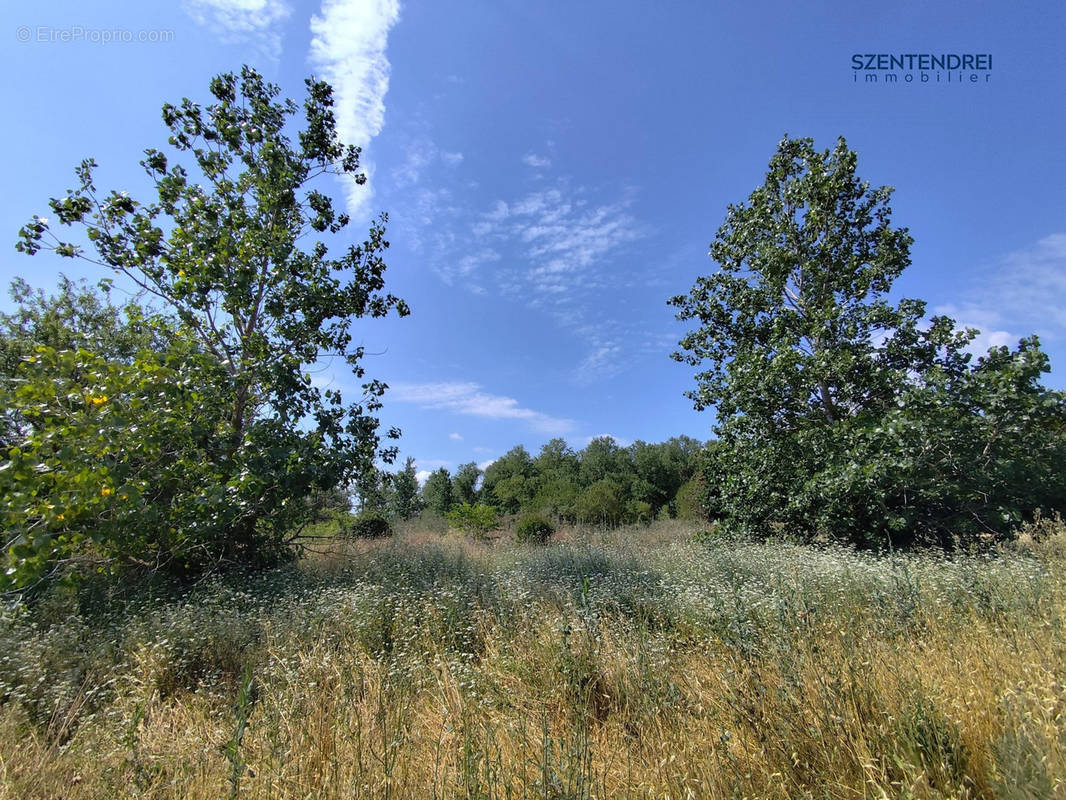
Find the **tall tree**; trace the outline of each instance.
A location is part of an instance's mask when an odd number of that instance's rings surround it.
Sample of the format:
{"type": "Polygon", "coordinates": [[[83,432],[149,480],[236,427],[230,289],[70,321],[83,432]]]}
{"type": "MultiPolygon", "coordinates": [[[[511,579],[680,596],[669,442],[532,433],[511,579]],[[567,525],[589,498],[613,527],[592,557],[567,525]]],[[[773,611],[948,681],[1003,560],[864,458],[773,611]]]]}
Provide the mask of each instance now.
{"type": "MultiPolygon", "coordinates": [[[[1034,339],[1023,342],[1017,353],[992,355],[972,369],[965,349],[975,332],[959,332],[950,318],[934,317],[925,324],[925,303],[909,298],[892,303],[886,298],[893,282],[910,263],[911,238],[906,229],[891,226],[890,187],[873,188],[856,174],[857,158],[841,138],[832,151],[817,152],[811,139],[782,139],[763,183],[745,202],[731,207],[709,250],[719,271],[698,279],[689,294],[672,298],[679,319],[699,324],[681,342],[675,358],[701,368],[690,396],[697,408],[716,407],[718,442],[707,479],[712,510],[746,532],[762,536],[777,530],[823,534],[874,544],[911,541],[915,536],[943,542],[953,533],[1002,535],[1036,497],[1002,487],[975,516],[958,513],[961,498],[985,483],[955,467],[959,480],[950,503],[930,490],[930,461],[914,466],[923,447],[950,455],[942,466],[957,460],[960,428],[992,412],[995,402],[989,391],[976,391],[962,404],[962,386],[992,385],[983,375],[995,370],[1006,383],[1027,387],[1027,401],[1011,409],[1000,422],[1036,431],[1026,419],[1029,406],[1047,409],[1040,417],[1061,415],[1062,397],[1039,388],[1034,378],[1046,364],[1034,339]],[[953,411],[941,417],[951,428],[938,431],[925,424],[931,415],[916,412],[939,394],[953,411]],[[878,475],[893,462],[899,476],[887,489],[878,484],[878,475]],[[901,409],[911,423],[890,428],[901,409]],[[914,424],[924,432],[915,438],[914,424]]],[[[1060,488],[1063,481],[1047,472],[1059,456],[1051,454],[1038,470],[1060,488]]],[[[1061,450],[1061,436],[1042,436],[1050,452],[1061,450]]],[[[1047,418],[1036,426],[1046,434],[1058,425],[1047,418]]]]}
{"type": "Polygon", "coordinates": [[[389,505],[391,514],[398,518],[406,520],[416,516],[421,509],[422,505],[418,495],[419,489],[414,458],[408,457],[405,462],[404,467],[391,476],[390,483],[389,505]]]}
{"type": "Polygon", "coordinates": [[[351,322],[355,319],[409,313],[405,302],[384,291],[385,215],[372,224],[365,240],[332,259],[319,235],[340,233],[350,221],[314,183],[321,175],[342,175],[363,184],[358,147],[342,144],[336,130],[333,93],[325,81],[307,80],[301,127],[294,142],[289,138],[290,120],[300,109],[294,101],[278,99],[279,89],[246,66],[239,75],[222,74],[210,82],[213,102],[205,107],[188,99],[162,108],[172,154],[149,148],[141,163],[154,187],[155,200],[142,204],[123,192],[99,193],[93,178],[95,162],[88,158],[76,171],[79,184],[49,205],[59,225],[83,227],[88,245],[57,238],[50,220],[36,216],[20,232],[19,250],[32,255],[45,248],[65,257],[84,259],[120,273],[150,297],[170,308],[221,370],[217,384],[203,388],[227,407],[220,448],[199,455],[214,465],[227,492],[217,515],[222,560],[248,558],[265,538],[278,541],[298,522],[303,505],[289,500],[316,488],[327,490],[372,469],[376,457],[391,461],[396,449],[381,446],[376,415],[386,385],[366,379],[361,398],[347,404],[337,389],[320,390],[312,381],[308,367],[324,359],[343,359],[357,378],[364,379],[363,346],[352,346],[351,322]]]}
{"type": "Polygon", "coordinates": [[[453,505],[453,483],[447,468],[441,467],[428,476],[422,489],[422,501],[425,509],[440,517],[444,517],[453,505]]]}
{"type": "Polygon", "coordinates": [[[458,469],[452,483],[455,502],[473,505],[477,499],[478,482],[481,476],[481,471],[475,462],[460,465],[458,469]]]}

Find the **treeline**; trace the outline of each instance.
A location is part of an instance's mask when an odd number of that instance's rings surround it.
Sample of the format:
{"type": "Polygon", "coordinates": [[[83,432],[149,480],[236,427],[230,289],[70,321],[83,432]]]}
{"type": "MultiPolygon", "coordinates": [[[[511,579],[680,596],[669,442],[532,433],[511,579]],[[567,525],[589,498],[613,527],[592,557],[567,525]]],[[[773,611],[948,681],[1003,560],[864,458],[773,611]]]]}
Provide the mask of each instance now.
{"type": "Polygon", "coordinates": [[[582,522],[608,526],[646,522],[665,516],[692,519],[702,516],[700,466],[707,446],[702,442],[684,435],[659,443],[636,442],[624,448],[608,435],[592,439],[584,449],[574,450],[563,438],[555,438],[543,445],[535,458],[520,444],[482,470],[474,463],[463,464],[453,473],[443,467],[430,474],[419,488],[414,460],[409,458],[399,471],[370,473],[354,487],[359,511],[385,514],[395,519],[410,519],[422,513],[442,517],[457,506],[483,504],[502,514],[538,513],[558,523],[582,522]]]}

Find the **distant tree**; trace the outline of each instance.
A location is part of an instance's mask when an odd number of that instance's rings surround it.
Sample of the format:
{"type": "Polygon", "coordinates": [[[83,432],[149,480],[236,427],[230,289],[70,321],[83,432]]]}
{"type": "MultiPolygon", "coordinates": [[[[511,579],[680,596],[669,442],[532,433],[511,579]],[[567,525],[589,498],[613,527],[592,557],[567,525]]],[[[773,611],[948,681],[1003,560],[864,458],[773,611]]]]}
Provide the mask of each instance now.
{"type": "Polygon", "coordinates": [[[580,471],[580,463],[577,455],[562,438],[554,438],[542,446],[541,450],[534,462],[536,473],[541,479],[564,479],[569,481],[577,479],[580,471]]]}
{"type": "Polygon", "coordinates": [[[499,523],[496,511],[493,507],[480,503],[472,504],[462,503],[452,507],[446,516],[450,525],[464,531],[472,534],[477,538],[482,538],[497,527],[499,523]]]}
{"type": "Polygon", "coordinates": [[[632,473],[627,454],[610,436],[601,436],[591,440],[579,454],[580,468],[580,478],[583,485],[587,486],[606,479],[612,479],[617,483],[624,481],[632,473]]]}
{"type": "Polygon", "coordinates": [[[482,473],[475,462],[460,465],[452,481],[454,502],[472,504],[476,502],[478,493],[477,485],[482,473]]]}
{"type": "Polygon", "coordinates": [[[541,514],[547,515],[558,521],[573,521],[576,517],[576,502],[582,490],[576,478],[569,477],[555,473],[539,479],[536,493],[529,504],[532,509],[541,514]]]}
{"type": "Polygon", "coordinates": [[[910,262],[908,231],[891,225],[890,187],[874,188],[856,176],[857,157],[841,138],[833,151],[817,152],[811,140],[784,138],[779,145],[764,182],[743,205],[732,206],[709,251],[720,269],[699,279],[688,295],[672,298],[680,319],[698,324],[681,342],[676,358],[701,368],[690,396],[697,408],[716,407],[718,440],[706,474],[707,505],[731,527],[761,537],[782,529],[794,534],[821,535],[876,546],[1003,536],[1037,505],[1056,510],[1066,508],[1063,431],[1066,411],[1063,394],[1042,389],[1036,379],[1048,364],[1035,339],[1024,340],[1016,351],[997,350],[973,366],[965,349],[975,332],[958,332],[952,320],[938,316],[923,324],[925,304],[917,300],[887,301],[892,284],[910,262]]]}
{"type": "Polygon", "coordinates": [[[578,498],[576,505],[576,512],[579,519],[583,522],[612,527],[616,525],[622,520],[623,510],[623,503],[619,487],[614,483],[608,480],[600,480],[587,487],[578,498]]]}
{"type": "Polygon", "coordinates": [[[482,488],[482,497],[507,513],[517,513],[522,504],[533,498],[536,491],[534,464],[528,452],[522,445],[513,448],[486,468],[482,488]]]}
{"type": "Polygon", "coordinates": [[[390,477],[389,510],[392,516],[405,520],[410,519],[418,514],[423,506],[419,497],[419,488],[414,458],[410,457],[405,460],[404,467],[390,477]]]}
{"type": "Polygon", "coordinates": [[[391,475],[375,467],[374,468],[362,471],[353,483],[356,500],[356,507],[359,512],[367,512],[372,511],[384,513],[388,507],[391,490],[391,475]]]}
{"type": "Polygon", "coordinates": [[[422,488],[422,505],[428,511],[440,517],[444,517],[453,504],[453,486],[449,471],[442,466],[428,476],[422,488]]]}

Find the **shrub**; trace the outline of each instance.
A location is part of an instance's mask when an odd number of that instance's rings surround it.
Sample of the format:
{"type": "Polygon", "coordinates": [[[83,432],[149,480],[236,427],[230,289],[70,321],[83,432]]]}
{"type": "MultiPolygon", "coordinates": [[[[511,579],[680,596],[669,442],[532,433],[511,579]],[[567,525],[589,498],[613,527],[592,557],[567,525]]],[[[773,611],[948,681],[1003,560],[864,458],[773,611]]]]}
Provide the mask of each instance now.
{"type": "Polygon", "coordinates": [[[477,537],[481,537],[497,527],[498,523],[496,511],[490,506],[479,503],[474,504],[462,503],[447,513],[446,518],[451,526],[473,534],[477,537]]]}
{"type": "Polygon", "coordinates": [[[610,481],[605,479],[592,484],[584,490],[578,499],[576,506],[577,517],[583,522],[602,525],[606,527],[614,527],[619,523],[622,513],[622,506],[617,485],[610,481]]]}
{"type": "Polygon", "coordinates": [[[707,515],[702,502],[705,493],[705,482],[701,473],[697,475],[682,485],[678,490],[675,501],[675,506],[677,518],[686,521],[707,521],[707,515]]]}
{"type": "Polygon", "coordinates": [[[625,518],[628,523],[649,524],[654,517],[652,504],[642,500],[633,499],[628,501],[625,505],[625,518]]]}
{"type": "Polygon", "coordinates": [[[519,518],[516,526],[515,535],[516,541],[523,543],[545,544],[554,532],[554,528],[548,520],[537,514],[526,514],[519,518]]]}
{"type": "Polygon", "coordinates": [[[345,529],[343,535],[353,538],[380,538],[392,535],[392,529],[387,519],[380,511],[371,510],[359,513],[345,529]]]}

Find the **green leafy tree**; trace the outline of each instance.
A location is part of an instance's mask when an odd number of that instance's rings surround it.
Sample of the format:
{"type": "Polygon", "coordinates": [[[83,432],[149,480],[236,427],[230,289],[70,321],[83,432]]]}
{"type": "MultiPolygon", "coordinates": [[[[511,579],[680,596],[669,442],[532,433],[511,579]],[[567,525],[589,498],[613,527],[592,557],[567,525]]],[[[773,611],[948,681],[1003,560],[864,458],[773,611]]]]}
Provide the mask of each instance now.
{"type": "Polygon", "coordinates": [[[444,517],[453,504],[453,489],[451,476],[446,468],[441,467],[428,476],[422,490],[422,501],[425,509],[440,517],[444,517]]]}
{"type": "Polygon", "coordinates": [[[626,481],[632,474],[631,465],[626,452],[609,435],[593,438],[579,455],[580,467],[580,478],[583,485],[588,486],[598,481],[611,479],[620,484],[626,481]]]}
{"type": "Polygon", "coordinates": [[[1041,389],[1035,378],[1047,365],[1034,340],[1028,340],[1014,353],[991,354],[974,368],[964,349],[975,333],[957,331],[952,320],[938,316],[925,323],[925,304],[909,298],[892,303],[886,298],[893,282],[910,262],[908,231],[891,225],[890,187],[873,188],[856,175],[857,158],[841,138],[832,151],[817,152],[811,140],[784,138],[772,159],[765,181],[742,205],[732,206],[709,251],[719,271],[699,279],[688,295],[672,298],[679,319],[699,323],[681,342],[675,358],[701,368],[690,396],[697,408],[716,407],[718,440],[707,469],[708,507],[729,525],[749,535],[764,536],[776,531],[833,537],[876,546],[924,541],[946,542],[948,535],[1004,537],[1015,520],[1041,502],[1060,509],[1064,504],[1063,473],[1051,470],[1062,452],[1062,395],[1041,389]],[[994,430],[1015,430],[1041,447],[1035,460],[1010,447],[994,430]],[[992,441],[1005,460],[983,458],[963,468],[975,441],[992,441]],[[1027,487],[1048,480],[1049,491],[1035,492],[1010,478],[1031,472],[1027,487]],[[996,385],[1024,390],[1013,406],[996,385]],[[959,477],[955,484],[938,484],[941,469],[959,477]],[[1043,411],[1034,418],[1026,414],[1038,405],[1043,411]],[[976,514],[967,520],[960,507],[976,514]]]}
{"type": "Polygon", "coordinates": [[[491,464],[485,470],[482,488],[482,496],[506,513],[517,513],[522,506],[530,501],[536,492],[535,466],[528,452],[522,445],[513,448],[491,464]]]}
{"type": "Polygon", "coordinates": [[[587,487],[579,497],[576,503],[576,512],[579,519],[583,522],[610,527],[616,526],[622,519],[623,511],[623,502],[619,487],[611,481],[605,479],[596,482],[587,487]]]}
{"type": "MultiPolygon", "coordinates": [[[[20,380],[19,370],[42,346],[58,350],[87,350],[108,359],[129,362],[142,350],[166,352],[173,335],[174,322],[149,313],[132,300],[117,306],[110,301],[110,281],[101,281],[96,289],[61,276],[55,295],[47,295],[40,289],[35,290],[22,279],[15,279],[10,286],[10,295],[17,308],[13,313],[0,314],[0,380],[6,383],[9,390],[20,380]]],[[[19,418],[17,405],[5,404],[0,410],[0,442],[14,442],[26,420],[19,418]]]]}
{"type": "Polygon", "coordinates": [[[456,505],[447,513],[446,518],[451,526],[472,534],[477,538],[481,538],[498,527],[499,523],[496,510],[491,506],[480,503],[473,504],[461,503],[456,505]]]}
{"type": "Polygon", "coordinates": [[[82,227],[88,244],[58,238],[50,221],[37,216],[20,231],[18,249],[31,255],[48,248],[63,257],[80,258],[114,270],[171,310],[195,338],[196,348],[219,367],[210,384],[198,387],[226,408],[218,447],[190,449],[181,458],[207,460],[224,490],[217,502],[240,513],[219,512],[209,539],[219,561],[229,563],[273,549],[300,520],[307,506],[294,500],[313,490],[339,486],[373,468],[375,459],[392,460],[395,448],[381,448],[376,413],[386,386],[377,380],[364,381],[362,397],[346,405],[337,389],[320,390],[311,380],[308,367],[323,359],[343,359],[357,378],[364,379],[363,347],[352,347],[351,321],[409,311],[403,301],[384,291],[385,216],[371,226],[367,238],[333,259],[322,240],[303,248],[306,238],[337,234],[350,222],[313,183],[324,174],[342,175],[361,183],[358,147],[344,145],[337,136],[331,87],[322,81],[308,80],[302,128],[293,142],[287,133],[298,104],[278,99],[279,89],[246,66],[239,75],[223,74],[210,82],[214,101],[205,107],[188,99],[162,108],[172,154],[149,148],[142,164],[155,188],[155,200],[142,204],[123,192],[100,193],[94,182],[95,161],[88,159],[76,171],[78,185],[49,204],[59,225],[82,227]]]}
{"type": "Polygon", "coordinates": [[[421,511],[422,503],[419,497],[419,488],[414,458],[408,456],[403,468],[390,477],[389,509],[392,516],[405,520],[410,519],[415,516],[421,511]]]}
{"type": "MultiPolygon", "coordinates": [[[[128,361],[112,359],[85,349],[59,349],[41,344],[21,364],[16,379],[0,382],[0,406],[14,411],[15,428],[0,460],[0,522],[4,531],[3,586],[22,590],[46,578],[82,569],[110,569],[123,565],[182,572],[210,569],[226,551],[253,563],[275,560],[283,542],[268,542],[250,552],[240,552],[222,539],[229,528],[240,524],[245,508],[228,500],[252,489],[254,474],[223,474],[214,462],[189,456],[226,446],[220,434],[226,415],[226,405],[213,393],[200,387],[213,385],[221,368],[213,359],[198,351],[197,342],[177,329],[164,351],[142,350],[128,361]]],[[[299,442],[290,442],[299,457],[299,442]]]]}
{"type": "Polygon", "coordinates": [[[390,497],[390,475],[377,467],[361,471],[353,483],[355,493],[357,510],[361,513],[372,511],[384,514],[388,508],[390,497]]]}
{"type": "Polygon", "coordinates": [[[476,463],[472,462],[459,466],[452,482],[454,502],[472,504],[476,502],[478,491],[478,482],[481,477],[481,472],[476,463]]]}

